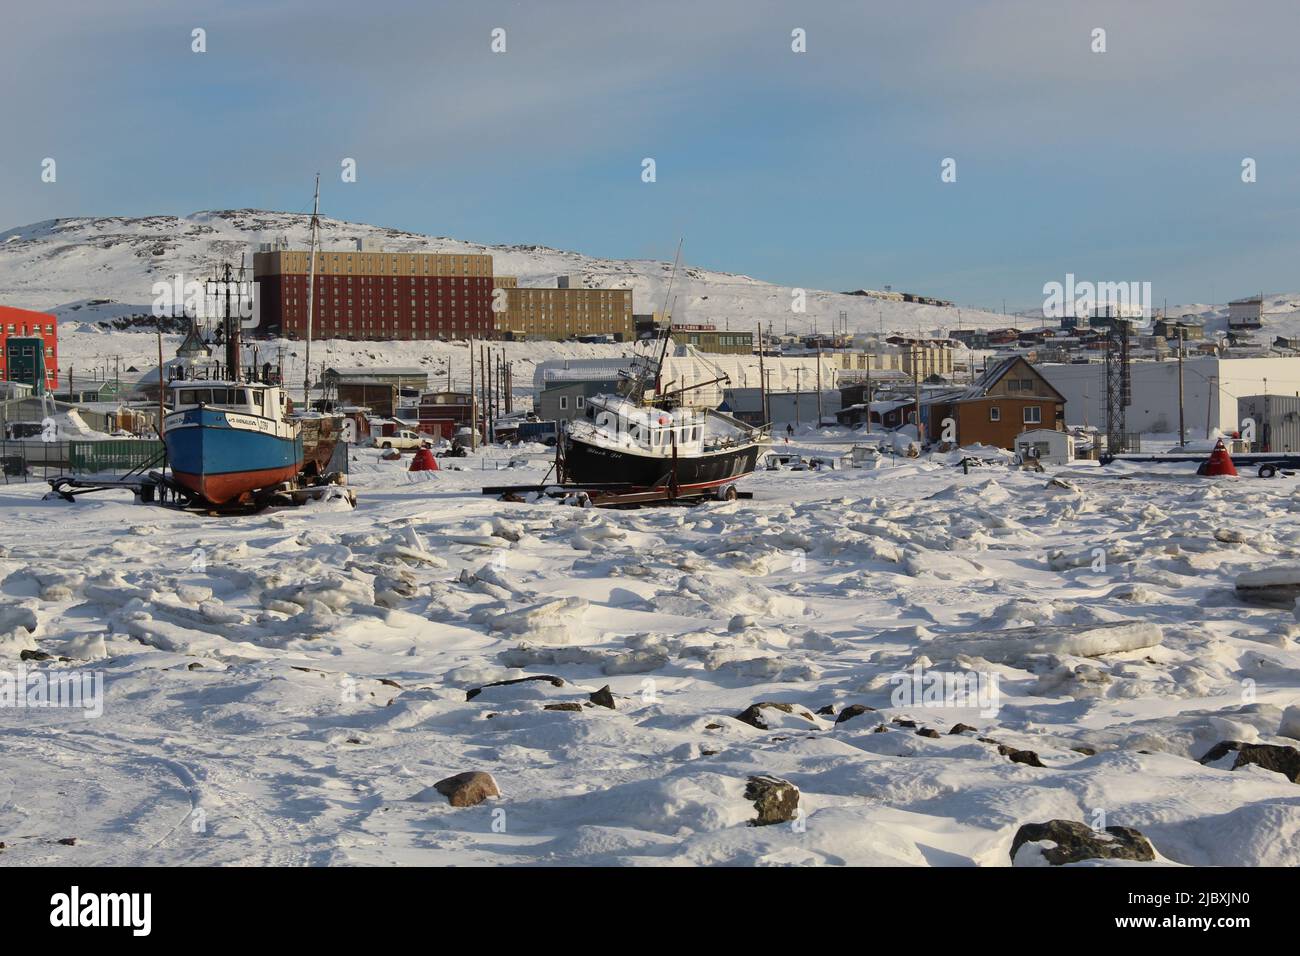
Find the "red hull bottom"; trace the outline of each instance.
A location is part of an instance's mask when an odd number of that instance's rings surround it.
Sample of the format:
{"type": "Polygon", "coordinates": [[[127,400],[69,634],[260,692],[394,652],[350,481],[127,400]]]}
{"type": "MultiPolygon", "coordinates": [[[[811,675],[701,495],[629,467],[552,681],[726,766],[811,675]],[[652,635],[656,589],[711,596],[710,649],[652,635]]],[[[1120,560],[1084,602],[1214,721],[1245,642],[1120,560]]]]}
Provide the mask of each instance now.
{"type": "Polygon", "coordinates": [[[256,490],[273,486],[293,478],[298,474],[299,467],[295,464],[277,468],[203,476],[179,472],[173,473],[176,480],[183,486],[213,505],[221,505],[238,499],[256,490]]]}

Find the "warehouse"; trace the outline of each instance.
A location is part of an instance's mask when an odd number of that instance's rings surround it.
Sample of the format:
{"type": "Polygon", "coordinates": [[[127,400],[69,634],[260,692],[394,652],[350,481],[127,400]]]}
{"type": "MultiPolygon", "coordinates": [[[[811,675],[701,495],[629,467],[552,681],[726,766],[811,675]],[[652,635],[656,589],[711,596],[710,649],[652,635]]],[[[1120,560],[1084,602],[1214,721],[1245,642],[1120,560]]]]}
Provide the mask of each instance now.
{"type": "MultiPolygon", "coordinates": [[[[1224,358],[1200,356],[1184,359],[1184,418],[1188,438],[1204,438],[1212,428],[1229,434],[1240,429],[1239,399],[1250,395],[1300,395],[1300,361],[1292,357],[1262,358],[1224,358]]],[[[1135,362],[1131,367],[1132,404],[1126,409],[1126,428],[1129,432],[1176,434],[1179,426],[1178,362],[1172,359],[1159,362],[1135,362]]],[[[1043,364],[1036,367],[1053,386],[1067,398],[1067,420],[1070,425],[1105,426],[1105,371],[1102,363],[1084,364],[1043,364]]]]}

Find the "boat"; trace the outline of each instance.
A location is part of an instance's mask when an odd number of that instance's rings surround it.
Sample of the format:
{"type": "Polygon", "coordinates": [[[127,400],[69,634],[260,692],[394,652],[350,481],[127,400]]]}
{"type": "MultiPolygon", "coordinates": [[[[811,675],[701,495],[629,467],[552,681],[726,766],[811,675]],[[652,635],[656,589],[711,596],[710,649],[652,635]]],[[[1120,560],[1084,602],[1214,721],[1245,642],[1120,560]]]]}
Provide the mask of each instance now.
{"type": "MultiPolygon", "coordinates": [[[[163,418],[163,444],[174,481],[209,505],[254,503],[287,482],[295,482],[302,473],[308,450],[313,471],[319,476],[328,463],[337,440],[336,419],[310,412],[310,349],[314,280],[319,231],[319,179],[317,175],[311,227],[307,314],[307,359],[305,365],[303,412],[292,414],[281,369],[272,369],[270,363],[243,368],[240,336],[241,320],[232,307],[231,294],[237,286],[227,263],[221,287],[225,290],[225,307],[222,326],[225,351],[225,364],[198,373],[198,366],[181,367],[182,373],[168,384],[172,411],[163,418]]],[[[192,350],[194,358],[204,349],[192,350]]]]}
{"type": "Polygon", "coordinates": [[[211,506],[252,500],[256,493],[295,479],[303,468],[304,450],[301,425],[286,415],[284,390],[278,385],[231,379],[182,379],[169,383],[172,410],[164,419],[163,443],[174,480],[211,506]]]}
{"type": "MultiPolygon", "coordinates": [[[[575,484],[625,486],[632,490],[665,488],[669,496],[725,489],[755,470],[760,454],[770,443],[766,428],[756,428],[715,409],[689,406],[683,399],[688,391],[727,380],[726,375],[691,386],[666,391],[662,385],[662,371],[673,324],[670,317],[648,356],[640,356],[617,393],[592,396],[585,403],[584,416],[566,423],[560,443],[561,481],[575,484]]],[[[665,298],[665,315],[681,251],[680,242],[665,298]]]]}
{"type": "Polygon", "coordinates": [[[586,416],[569,422],[564,430],[562,458],[565,481],[577,484],[629,486],[634,489],[669,488],[676,493],[691,493],[724,488],[756,470],[759,456],[769,443],[764,432],[716,410],[675,405],[671,401],[645,404],[620,395],[597,395],[587,401],[586,416]]]}

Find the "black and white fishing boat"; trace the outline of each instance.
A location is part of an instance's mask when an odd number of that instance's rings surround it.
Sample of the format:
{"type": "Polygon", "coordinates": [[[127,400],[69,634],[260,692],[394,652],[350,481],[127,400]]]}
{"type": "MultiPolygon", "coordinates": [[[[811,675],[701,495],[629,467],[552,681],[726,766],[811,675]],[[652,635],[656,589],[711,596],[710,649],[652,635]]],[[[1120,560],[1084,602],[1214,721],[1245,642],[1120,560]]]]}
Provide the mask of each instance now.
{"type": "Polygon", "coordinates": [[[662,371],[672,327],[670,319],[653,345],[652,355],[638,357],[633,373],[628,375],[618,393],[593,396],[585,402],[585,416],[567,423],[561,441],[562,481],[572,484],[626,486],[632,489],[666,489],[670,496],[725,489],[755,470],[760,454],[770,441],[766,429],[749,425],[714,409],[689,405],[686,394],[693,389],[727,381],[726,376],[684,388],[665,390],[662,386],[662,371]]]}
{"type": "Polygon", "coordinates": [[[626,485],[636,489],[669,488],[684,494],[728,486],[756,469],[758,458],[767,443],[765,434],[725,414],[712,410],[675,405],[668,401],[644,404],[620,395],[600,395],[588,400],[586,417],[568,423],[563,440],[564,481],[579,484],[626,485]]]}

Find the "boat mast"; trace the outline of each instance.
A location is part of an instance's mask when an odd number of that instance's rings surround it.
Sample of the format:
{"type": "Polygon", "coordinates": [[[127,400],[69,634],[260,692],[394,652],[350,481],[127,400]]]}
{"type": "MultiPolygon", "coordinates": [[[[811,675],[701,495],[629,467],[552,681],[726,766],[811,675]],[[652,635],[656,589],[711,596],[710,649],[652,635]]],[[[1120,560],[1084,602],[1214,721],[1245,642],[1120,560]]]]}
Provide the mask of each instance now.
{"type": "Polygon", "coordinates": [[[233,279],[230,263],[226,262],[220,275],[225,295],[225,307],[224,326],[226,350],[226,373],[229,380],[236,382],[240,381],[241,348],[239,319],[233,313],[231,298],[233,279]]]}
{"type": "Polygon", "coordinates": [[[660,393],[662,365],[666,357],[666,351],[671,332],[672,319],[671,310],[675,304],[675,300],[670,300],[684,237],[681,237],[677,249],[664,302],[665,318],[665,324],[662,333],[662,344],[655,372],[655,393],[658,397],[660,393]]]}
{"type": "Polygon", "coordinates": [[[304,409],[310,409],[310,357],[313,313],[316,259],[319,231],[319,188],[320,176],[317,172],[312,216],[310,226],[311,232],[309,252],[309,283],[307,293],[306,338],[304,382],[304,409]]]}

